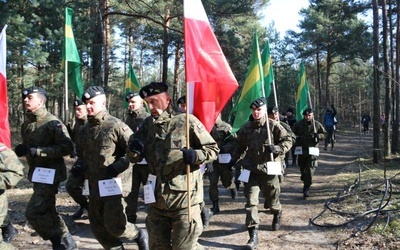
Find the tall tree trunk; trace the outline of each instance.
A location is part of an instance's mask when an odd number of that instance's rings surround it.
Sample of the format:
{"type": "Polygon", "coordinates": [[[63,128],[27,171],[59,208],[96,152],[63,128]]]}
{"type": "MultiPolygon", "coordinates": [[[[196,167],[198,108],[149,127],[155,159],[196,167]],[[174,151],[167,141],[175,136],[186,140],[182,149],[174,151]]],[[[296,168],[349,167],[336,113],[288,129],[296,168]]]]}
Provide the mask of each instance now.
{"type": "MultiPolygon", "coordinates": [[[[399,122],[398,117],[399,119],[398,100],[399,100],[398,95],[398,88],[396,79],[397,63],[397,59],[394,63],[394,53],[397,57],[397,42],[399,41],[393,39],[394,35],[393,18],[392,1],[390,0],[388,2],[389,6],[389,10],[390,38],[390,58],[392,86],[392,98],[393,102],[392,109],[393,124],[392,131],[392,141],[391,145],[392,153],[398,153],[399,126],[399,122]]],[[[396,0],[397,7],[399,5],[396,0]]],[[[399,20],[399,18],[396,19],[399,20]]]]}
{"type": "Polygon", "coordinates": [[[323,102],[325,108],[328,107],[328,102],[330,98],[329,83],[330,70],[331,68],[332,57],[330,52],[328,48],[327,52],[326,61],[326,68],[325,85],[325,90],[326,94],[325,98],[324,103],[323,102]]]}
{"type": "Polygon", "coordinates": [[[322,93],[321,80],[321,76],[320,59],[320,52],[318,51],[316,55],[316,59],[317,73],[317,79],[318,97],[318,105],[319,107],[322,103],[322,93]]]}
{"type": "Polygon", "coordinates": [[[173,89],[173,95],[172,93],[173,100],[177,100],[180,96],[179,80],[179,76],[180,62],[182,55],[182,50],[181,52],[182,44],[178,42],[176,44],[175,58],[174,69],[173,89]]]}
{"type": "MultiPolygon", "coordinates": [[[[399,145],[399,131],[400,113],[399,109],[400,103],[400,88],[398,84],[400,79],[400,43],[399,45],[400,39],[400,19],[397,14],[396,23],[396,42],[395,46],[396,52],[395,50],[396,55],[395,70],[395,75],[396,83],[394,84],[395,88],[394,90],[395,94],[395,103],[396,105],[394,106],[395,112],[395,120],[394,124],[393,129],[395,132],[393,138],[393,147],[396,152],[399,152],[398,143],[399,145]]],[[[400,13],[400,5],[398,1],[396,1],[397,13],[400,13]]]]}
{"type": "Polygon", "coordinates": [[[104,79],[104,86],[106,87],[108,86],[108,82],[110,70],[110,54],[111,44],[110,40],[111,35],[110,24],[109,15],[108,17],[107,13],[109,9],[109,0],[103,0],[103,8],[101,8],[102,12],[104,28],[103,33],[104,31],[104,68],[104,76],[103,81],[104,79]]]}
{"type": "Polygon", "coordinates": [[[391,85],[391,80],[390,78],[391,74],[389,69],[388,48],[388,28],[387,11],[386,0],[381,0],[382,10],[382,18],[383,36],[382,40],[383,58],[384,66],[385,88],[385,102],[384,106],[385,114],[385,121],[386,125],[383,130],[384,139],[384,143],[383,147],[385,156],[390,156],[391,154],[390,140],[389,133],[390,135],[391,108],[391,104],[390,99],[392,90],[391,85]]]}
{"type": "Polygon", "coordinates": [[[167,82],[168,70],[168,51],[169,43],[168,30],[170,23],[170,7],[167,7],[165,18],[165,25],[163,28],[163,43],[162,62],[162,81],[166,83],[167,82]]]}
{"type": "Polygon", "coordinates": [[[373,18],[373,66],[374,64],[373,70],[374,74],[373,89],[373,162],[378,163],[380,159],[380,147],[379,143],[380,139],[380,109],[379,100],[380,95],[379,72],[379,21],[378,4],[378,0],[372,0],[373,18]]]}
{"type": "Polygon", "coordinates": [[[92,2],[91,9],[91,20],[94,20],[92,30],[93,34],[92,43],[91,53],[92,63],[92,80],[91,78],[92,84],[89,85],[97,85],[102,86],[102,70],[101,72],[103,57],[102,49],[103,45],[103,36],[102,19],[101,12],[99,6],[99,2],[103,1],[101,0],[98,2],[94,1],[92,2]]]}

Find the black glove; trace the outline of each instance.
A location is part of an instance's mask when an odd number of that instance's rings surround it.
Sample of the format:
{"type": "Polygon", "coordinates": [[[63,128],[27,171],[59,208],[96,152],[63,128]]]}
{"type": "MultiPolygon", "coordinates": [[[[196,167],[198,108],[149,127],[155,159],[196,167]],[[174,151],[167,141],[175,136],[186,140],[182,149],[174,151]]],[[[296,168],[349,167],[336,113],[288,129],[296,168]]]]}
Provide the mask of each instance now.
{"type": "Polygon", "coordinates": [[[73,165],[70,171],[70,172],[74,177],[78,177],[84,174],[84,167],[81,165],[73,165]]]}
{"type": "Polygon", "coordinates": [[[334,105],[332,103],[331,108],[334,109],[334,105]]]}
{"type": "Polygon", "coordinates": [[[31,147],[29,150],[29,152],[32,157],[36,157],[37,155],[37,148],[31,147]]]}
{"type": "Polygon", "coordinates": [[[16,146],[14,150],[17,156],[20,157],[21,157],[27,154],[28,152],[28,147],[24,146],[26,145],[20,144],[16,146]]]}
{"type": "Polygon", "coordinates": [[[106,177],[110,178],[114,178],[114,177],[118,176],[119,173],[117,171],[113,165],[112,163],[111,165],[107,166],[106,169],[106,177]]]}
{"type": "Polygon", "coordinates": [[[318,133],[314,133],[313,136],[313,138],[317,144],[319,141],[319,137],[318,133]]]}
{"type": "Polygon", "coordinates": [[[265,151],[268,153],[271,153],[276,154],[277,152],[277,150],[276,150],[274,145],[272,144],[267,145],[263,146],[265,147],[265,151]]]}
{"type": "Polygon", "coordinates": [[[129,149],[130,151],[140,155],[141,154],[143,154],[144,150],[144,145],[142,141],[138,139],[134,139],[129,145],[129,149]]]}
{"type": "Polygon", "coordinates": [[[186,164],[194,164],[196,161],[196,152],[195,150],[191,148],[187,149],[188,148],[182,148],[181,150],[183,153],[183,159],[186,164]]]}

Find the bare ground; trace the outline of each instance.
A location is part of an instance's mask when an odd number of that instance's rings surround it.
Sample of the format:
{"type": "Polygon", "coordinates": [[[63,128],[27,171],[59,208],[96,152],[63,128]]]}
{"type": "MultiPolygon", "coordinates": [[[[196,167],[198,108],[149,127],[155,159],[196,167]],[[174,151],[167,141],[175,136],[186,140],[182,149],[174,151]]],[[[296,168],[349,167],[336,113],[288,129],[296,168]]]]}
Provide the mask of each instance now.
{"type": "MultiPolygon", "coordinates": [[[[358,131],[338,132],[337,143],[333,151],[322,151],[323,145],[320,146],[321,154],[319,160],[319,165],[310,191],[311,197],[305,200],[302,195],[302,184],[298,166],[290,166],[286,169],[287,174],[281,186],[281,202],[283,207],[282,226],[279,231],[271,231],[272,216],[263,206],[263,198],[260,198],[259,211],[261,222],[259,233],[260,242],[259,249],[294,249],[298,250],[329,249],[400,249],[400,245],[395,241],[390,241],[378,235],[360,234],[354,235],[351,227],[343,228],[317,227],[311,224],[310,219],[318,214],[323,210],[325,202],[347,187],[336,178],[337,174],[345,172],[352,174],[357,178],[359,157],[370,158],[372,147],[372,135],[370,134],[360,136],[358,131]]],[[[242,186],[237,200],[231,200],[229,191],[220,186],[220,203],[221,213],[212,217],[209,226],[204,231],[200,238],[200,243],[207,249],[242,249],[248,239],[248,234],[244,225],[245,221],[244,199],[242,186]]],[[[7,191],[10,203],[10,216],[15,226],[19,231],[18,236],[13,240],[13,244],[20,249],[51,249],[51,242],[42,240],[28,225],[24,216],[25,206],[32,192],[31,184],[23,179],[16,189],[7,191]]],[[[102,249],[92,234],[86,213],[80,220],[72,221],[71,216],[77,207],[62,185],[57,198],[58,210],[65,220],[78,245],[79,249],[102,249]]],[[[141,206],[138,215],[138,226],[144,229],[145,206],[141,206]]],[[[208,180],[205,180],[205,199],[207,206],[212,207],[208,198],[208,180]]],[[[138,249],[134,243],[126,242],[125,249],[138,249]]]]}

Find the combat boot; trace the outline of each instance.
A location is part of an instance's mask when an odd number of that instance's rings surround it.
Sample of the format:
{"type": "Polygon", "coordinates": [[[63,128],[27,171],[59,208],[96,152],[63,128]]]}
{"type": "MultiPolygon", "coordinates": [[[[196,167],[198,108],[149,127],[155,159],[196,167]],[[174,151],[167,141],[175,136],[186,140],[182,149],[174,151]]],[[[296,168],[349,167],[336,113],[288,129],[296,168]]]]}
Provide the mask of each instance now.
{"type": "Polygon", "coordinates": [[[213,201],[213,207],[211,209],[213,215],[218,214],[220,211],[218,200],[217,201],[213,201]]]}
{"type": "Polygon", "coordinates": [[[59,236],[53,236],[50,240],[52,244],[52,249],[55,250],[65,250],[65,248],[62,244],[61,246],[61,237],[59,236]]]}
{"type": "Polygon", "coordinates": [[[273,219],[272,226],[272,230],[275,231],[279,230],[281,226],[281,222],[282,210],[278,211],[280,212],[274,214],[273,219]]]}
{"type": "Polygon", "coordinates": [[[251,249],[257,249],[259,243],[258,234],[258,228],[254,227],[250,227],[252,228],[248,228],[248,230],[250,238],[247,243],[247,247],[251,249]]]}
{"type": "Polygon", "coordinates": [[[134,241],[137,243],[139,250],[149,250],[148,241],[148,235],[146,230],[144,229],[139,229],[139,234],[137,238],[134,241]]]}
{"type": "Polygon", "coordinates": [[[310,196],[309,189],[311,188],[308,186],[304,186],[303,189],[303,197],[306,198],[310,196]]]}
{"type": "Polygon", "coordinates": [[[238,192],[236,188],[236,187],[230,189],[231,194],[231,198],[234,200],[237,198],[238,192]]]}
{"type": "Polygon", "coordinates": [[[75,220],[81,218],[83,214],[84,210],[84,206],[82,205],[81,204],[79,208],[72,216],[72,218],[75,220]]]}
{"type": "Polygon", "coordinates": [[[78,248],[75,242],[70,233],[69,233],[61,239],[61,245],[65,248],[61,248],[61,249],[70,250],[77,250],[78,248]]]}
{"type": "Polygon", "coordinates": [[[3,241],[7,243],[11,242],[18,234],[18,230],[13,226],[11,222],[9,222],[6,226],[2,227],[1,226],[2,232],[3,241]]]}
{"type": "Polygon", "coordinates": [[[203,206],[201,212],[201,217],[203,225],[203,228],[205,228],[209,225],[209,221],[211,216],[210,211],[206,206],[203,206]]]}

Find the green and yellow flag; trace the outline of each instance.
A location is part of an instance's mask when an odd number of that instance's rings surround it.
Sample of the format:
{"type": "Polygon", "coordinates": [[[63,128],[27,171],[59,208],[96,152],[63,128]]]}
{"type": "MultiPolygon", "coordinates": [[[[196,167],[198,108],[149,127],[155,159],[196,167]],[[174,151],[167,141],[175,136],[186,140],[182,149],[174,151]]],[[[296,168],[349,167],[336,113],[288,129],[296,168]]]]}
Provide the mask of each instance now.
{"type": "Polygon", "coordinates": [[[258,38],[257,32],[255,33],[253,42],[252,55],[250,66],[247,73],[245,82],[241,90],[241,92],[237,101],[231,112],[230,117],[232,121],[233,118],[232,133],[234,133],[242,127],[248,120],[251,113],[250,104],[256,99],[261,97],[265,97],[264,86],[264,79],[261,61],[261,57],[259,49],[258,38]]]}
{"type": "Polygon", "coordinates": [[[299,85],[297,90],[296,105],[296,117],[297,121],[303,119],[303,115],[302,114],[304,110],[308,107],[308,94],[309,90],[308,83],[305,70],[304,62],[301,62],[300,68],[299,79],[299,85]]]}
{"type": "Polygon", "coordinates": [[[268,41],[267,41],[261,54],[262,64],[263,66],[264,82],[265,97],[267,100],[271,93],[271,86],[274,80],[274,74],[272,64],[272,60],[270,52],[269,43],[268,41]]]}
{"type": "Polygon", "coordinates": [[[68,74],[68,85],[77,96],[81,99],[83,92],[83,87],[81,73],[81,62],[78,51],[76,46],[72,29],[72,20],[73,10],[70,8],[65,8],[65,32],[63,48],[62,53],[62,61],[61,70],[65,72],[65,62],[68,62],[67,66],[68,74]]]}
{"type": "MultiPolygon", "coordinates": [[[[134,72],[133,67],[131,62],[129,62],[129,67],[128,76],[125,83],[125,95],[130,92],[132,91],[132,92],[136,91],[137,92],[140,90],[141,86],[134,72]]],[[[126,108],[129,106],[124,97],[124,107],[126,108]]]]}

